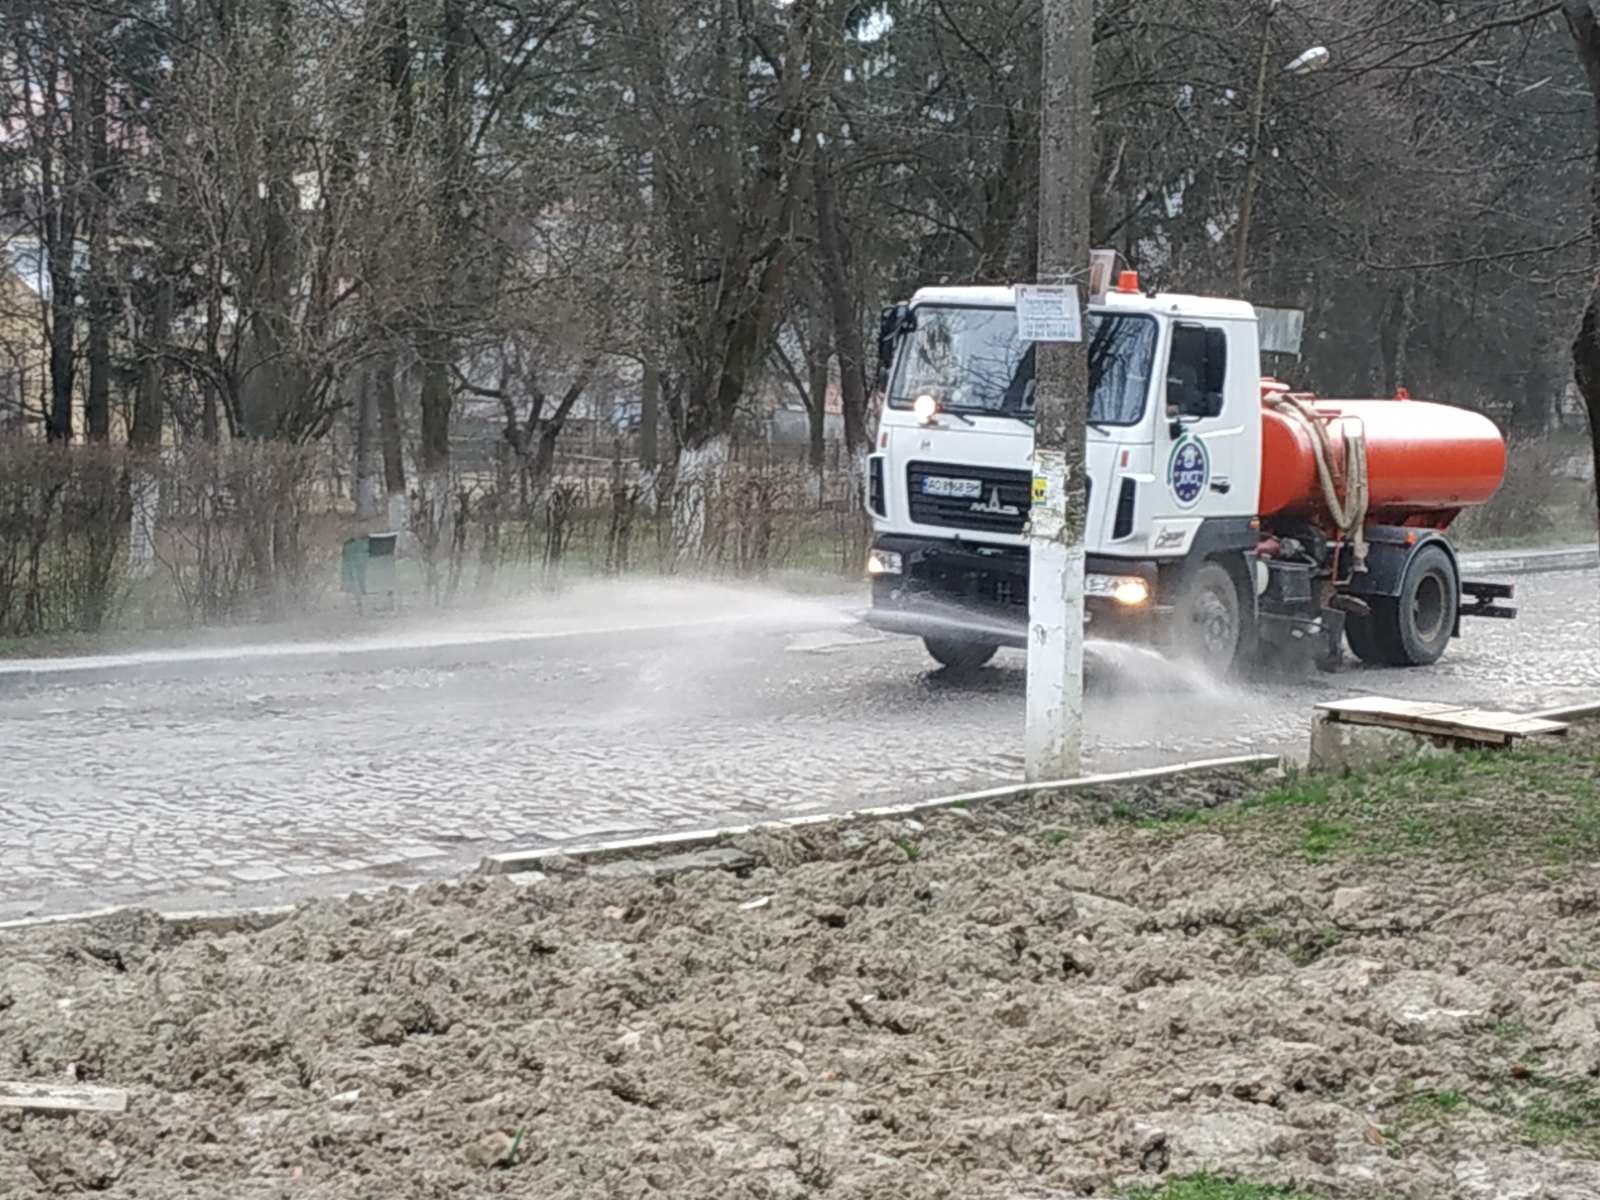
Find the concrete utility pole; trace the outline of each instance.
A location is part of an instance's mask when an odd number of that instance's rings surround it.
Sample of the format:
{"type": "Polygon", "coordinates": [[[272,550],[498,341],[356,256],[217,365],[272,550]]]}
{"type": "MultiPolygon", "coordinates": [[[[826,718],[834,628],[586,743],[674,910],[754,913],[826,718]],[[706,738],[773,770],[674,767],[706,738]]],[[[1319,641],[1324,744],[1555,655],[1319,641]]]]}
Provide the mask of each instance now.
{"type": "MultiPolygon", "coordinates": [[[[1032,508],[1026,730],[1026,772],[1030,781],[1065,778],[1080,773],[1083,707],[1084,530],[1087,498],[1084,462],[1089,375],[1085,341],[1036,343],[1035,428],[1035,502],[1032,508]]],[[[1087,297],[1078,282],[1087,278],[1090,259],[1090,191],[1093,162],[1093,0],[1044,0],[1038,275],[1041,284],[1068,284],[1077,294],[1087,334],[1087,297]]]]}

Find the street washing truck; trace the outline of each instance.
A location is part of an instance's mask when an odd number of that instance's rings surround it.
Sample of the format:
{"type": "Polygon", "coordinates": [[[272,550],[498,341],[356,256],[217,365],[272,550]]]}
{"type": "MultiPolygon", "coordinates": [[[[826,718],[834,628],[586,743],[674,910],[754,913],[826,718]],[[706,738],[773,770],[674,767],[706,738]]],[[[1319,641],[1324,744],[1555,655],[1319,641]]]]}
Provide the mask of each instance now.
{"type": "MultiPolygon", "coordinates": [[[[1462,509],[1488,501],[1504,478],[1506,445],[1495,424],[1480,414],[1399,394],[1389,399],[1318,399],[1264,374],[1261,363],[1263,321],[1251,304],[1227,299],[1144,293],[1131,271],[1093,297],[1082,326],[1090,367],[1086,461],[1086,492],[1086,637],[1141,641],[1219,672],[1265,665],[1337,669],[1345,644],[1368,664],[1403,668],[1437,662],[1467,616],[1513,618],[1511,585],[1464,580],[1448,528],[1462,509]]],[[[1034,347],[1019,340],[1013,288],[928,287],[883,313],[880,337],[881,422],[867,477],[875,534],[866,565],[873,593],[867,621],[878,628],[921,636],[934,660],[957,670],[981,666],[1001,647],[1026,645],[1033,435],[1034,347]]]]}

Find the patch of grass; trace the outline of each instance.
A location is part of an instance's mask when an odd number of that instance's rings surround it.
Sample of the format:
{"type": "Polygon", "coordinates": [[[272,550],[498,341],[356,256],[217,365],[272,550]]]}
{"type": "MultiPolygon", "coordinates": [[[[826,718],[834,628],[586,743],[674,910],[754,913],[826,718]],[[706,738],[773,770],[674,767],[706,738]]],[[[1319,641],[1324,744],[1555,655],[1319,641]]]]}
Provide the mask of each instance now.
{"type": "Polygon", "coordinates": [[[1414,1114],[1428,1116],[1450,1116],[1465,1111],[1471,1102],[1462,1093],[1452,1090],[1419,1092],[1411,1098],[1407,1107],[1414,1114]]]}
{"type": "Polygon", "coordinates": [[[1202,808],[1192,808],[1179,810],[1163,815],[1142,817],[1135,822],[1139,829],[1158,831],[1170,830],[1209,823],[1213,817],[1213,810],[1202,808]]]}
{"type": "Polygon", "coordinates": [[[1594,1082],[1584,1077],[1559,1078],[1531,1072],[1521,1079],[1519,1088],[1503,1090],[1489,1107],[1499,1115],[1516,1120],[1521,1140],[1535,1147],[1576,1143],[1600,1149],[1600,1095],[1594,1082]]]}
{"type": "Polygon", "coordinates": [[[1274,925],[1261,925],[1248,930],[1246,936],[1268,948],[1281,951],[1298,967],[1309,966],[1343,940],[1343,932],[1331,927],[1296,933],[1283,930],[1274,925]]]}
{"type": "Polygon", "coordinates": [[[1293,774],[1230,806],[1198,809],[1159,819],[1119,812],[1142,828],[1178,833],[1199,823],[1226,833],[1266,836],[1283,850],[1313,862],[1354,858],[1393,863],[1419,858],[1467,863],[1495,859],[1557,871],[1600,858],[1600,739],[1576,726],[1568,740],[1527,743],[1513,750],[1484,749],[1415,759],[1341,779],[1293,774]]]}
{"type": "Polygon", "coordinates": [[[921,857],[922,849],[919,843],[909,838],[902,838],[897,841],[897,845],[905,855],[908,861],[915,862],[921,857]]]}
{"type": "Polygon", "coordinates": [[[1310,965],[1339,944],[1344,936],[1340,930],[1330,927],[1312,930],[1308,935],[1302,937],[1290,951],[1290,958],[1298,966],[1304,967],[1310,965]]]}
{"type": "Polygon", "coordinates": [[[1315,1194],[1283,1187],[1252,1183],[1210,1174],[1198,1174],[1169,1179],[1159,1188],[1139,1188],[1121,1194],[1125,1200],[1320,1200],[1315,1194]]]}
{"type": "Polygon", "coordinates": [[[1300,851],[1310,861],[1323,861],[1331,857],[1346,846],[1354,832],[1354,826],[1345,822],[1312,820],[1307,825],[1300,843],[1300,851]]]}
{"type": "Polygon", "coordinates": [[[1493,1028],[1492,1032],[1494,1036],[1502,1040],[1512,1041],[1519,1040],[1527,1036],[1530,1031],[1527,1025],[1518,1020],[1511,1019],[1499,1022],[1493,1028]]]}
{"type": "Polygon", "coordinates": [[[1072,834],[1071,830],[1058,828],[1044,830],[1040,835],[1041,839],[1045,844],[1055,848],[1071,840],[1072,834]]]}
{"type": "Polygon", "coordinates": [[[1245,807],[1252,808],[1320,807],[1328,803],[1331,793],[1330,783],[1324,779],[1307,777],[1291,777],[1252,800],[1246,802],[1245,807]]]}

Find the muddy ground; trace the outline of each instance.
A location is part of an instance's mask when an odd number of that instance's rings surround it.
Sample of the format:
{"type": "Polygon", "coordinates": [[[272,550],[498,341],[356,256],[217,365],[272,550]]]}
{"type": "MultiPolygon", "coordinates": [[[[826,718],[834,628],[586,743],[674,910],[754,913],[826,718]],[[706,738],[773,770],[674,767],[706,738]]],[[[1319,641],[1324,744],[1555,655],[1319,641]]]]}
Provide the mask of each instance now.
{"type": "Polygon", "coordinates": [[[1326,784],[1246,774],[1070,800],[1052,799],[742,838],[752,866],[658,878],[557,878],[522,888],[502,878],[310,907],[264,932],[182,938],[148,915],[0,936],[0,1079],[88,1081],[130,1090],[126,1115],[0,1114],[0,1197],[86,1192],[149,1198],[675,1197],[1006,1198],[1163,1194],[1175,1179],[1206,1171],[1320,1197],[1600,1197],[1600,740],[1550,753],[1434,761],[1382,776],[1326,784]]]}

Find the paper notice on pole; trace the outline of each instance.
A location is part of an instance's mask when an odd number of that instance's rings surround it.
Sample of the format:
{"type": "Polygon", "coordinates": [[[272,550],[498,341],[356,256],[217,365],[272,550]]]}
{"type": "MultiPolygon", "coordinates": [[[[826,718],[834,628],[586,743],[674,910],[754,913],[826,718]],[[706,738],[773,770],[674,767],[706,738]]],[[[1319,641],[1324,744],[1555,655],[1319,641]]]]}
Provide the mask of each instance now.
{"type": "Polygon", "coordinates": [[[1034,285],[1020,284],[1014,286],[1019,341],[1024,343],[1049,342],[1082,342],[1081,312],[1077,287],[1073,285],[1034,285]]]}

